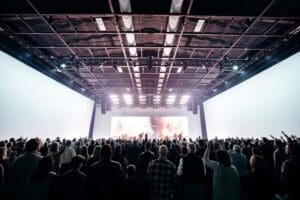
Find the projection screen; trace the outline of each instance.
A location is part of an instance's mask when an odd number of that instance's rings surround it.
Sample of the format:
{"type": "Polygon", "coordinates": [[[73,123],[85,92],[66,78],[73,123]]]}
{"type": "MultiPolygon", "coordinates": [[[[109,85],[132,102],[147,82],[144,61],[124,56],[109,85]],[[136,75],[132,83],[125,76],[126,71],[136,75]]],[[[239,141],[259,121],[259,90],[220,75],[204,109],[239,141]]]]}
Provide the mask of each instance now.
{"type": "Polygon", "coordinates": [[[94,102],[90,99],[61,84],[30,67],[16,59],[0,51],[0,78],[1,82],[0,87],[0,139],[7,139],[11,137],[27,137],[54,138],[58,136],[62,138],[87,137],[88,135],[94,102]]]}
{"type": "Polygon", "coordinates": [[[121,137],[128,138],[136,137],[140,134],[145,135],[147,134],[149,138],[158,138],[163,139],[167,138],[171,139],[179,137],[184,137],[188,136],[188,120],[186,116],[161,116],[127,117],[119,116],[117,117],[112,117],[111,128],[111,136],[115,138],[121,137]]]}
{"type": "Polygon", "coordinates": [[[259,137],[273,135],[279,138],[282,129],[288,134],[292,134],[300,136],[300,125],[299,121],[300,117],[300,52],[294,55],[251,78],[228,90],[204,102],[204,109],[205,113],[208,137],[210,139],[216,136],[219,138],[234,137],[259,137]]]}

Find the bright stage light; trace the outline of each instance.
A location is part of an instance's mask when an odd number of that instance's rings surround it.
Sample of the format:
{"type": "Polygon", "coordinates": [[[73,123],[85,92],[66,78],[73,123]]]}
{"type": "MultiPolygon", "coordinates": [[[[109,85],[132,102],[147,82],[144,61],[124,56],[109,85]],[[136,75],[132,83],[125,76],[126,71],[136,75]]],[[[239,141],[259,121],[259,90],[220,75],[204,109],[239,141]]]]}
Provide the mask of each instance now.
{"type": "Polygon", "coordinates": [[[232,69],[235,71],[237,71],[239,68],[239,66],[237,65],[233,65],[232,69]]]}

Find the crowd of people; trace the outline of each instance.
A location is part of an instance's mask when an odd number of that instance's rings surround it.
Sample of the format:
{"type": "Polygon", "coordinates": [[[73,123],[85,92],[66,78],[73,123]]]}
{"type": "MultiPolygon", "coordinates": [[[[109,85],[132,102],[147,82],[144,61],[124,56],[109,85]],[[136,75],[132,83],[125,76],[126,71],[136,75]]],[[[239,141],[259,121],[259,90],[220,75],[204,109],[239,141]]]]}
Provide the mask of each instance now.
{"type": "Polygon", "coordinates": [[[278,138],[244,139],[240,138],[216,139],[209,141],[198,139],[169,140],[141,138],[133,140],[115,139],[78,139],[68,140],[57,138],[53,140],[47,139],[43,141],[37,138],[29,139],[18,138],[0,141],[0,199],[22,200],[27,199],[53,200],[57,199],[86,200],[106,199],[113,200],[122,199],[139,200],[143,199],[164,200],[182,199],[189,200],[261,200],[283,199],[300,200],[299,184],[300,178],[300,139],[295,136],[290,137],[283,133],[285,137],[278,138]]]}

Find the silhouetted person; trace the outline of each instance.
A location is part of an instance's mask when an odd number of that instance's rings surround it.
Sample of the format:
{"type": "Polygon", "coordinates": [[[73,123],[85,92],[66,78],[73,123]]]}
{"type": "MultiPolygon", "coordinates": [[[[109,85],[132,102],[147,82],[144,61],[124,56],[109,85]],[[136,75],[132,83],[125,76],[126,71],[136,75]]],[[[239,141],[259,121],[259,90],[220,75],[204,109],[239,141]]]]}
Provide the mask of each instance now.
{"type": "Polygon", "coordinates": [[[40,143],[39,139],[31,139],[26,143],[25,148],[25,153],[20,155],[16,159],[12,164],[12,188],[16,199],[24,199],[24,197],[26,189],[31,181],[32,177],[32,176],[35,172],[38,165],[39,160],[42,158],[39,153],[40,143]]]}
{"type": "Polygon", "coordinates": [[[209,155],[212,147],[212,143],[210,140],[207,145],[207,148],[204,154],[204,159],[205,163],[208,167],[214,171],[213,176],[213,199],[216,200],[239,200],[240,198],[239,185],[240,187],[240,178],[237,171],[235,167],[231,166],[229,154],[224,150],[217,150],[217,162],[209,159],[209,155]]]}
{"type": "Polygon", "coordinates": [[[64,199],[81,200],[85,199],[86,185],[86,176],[80,169],[84,163],[85,159],[82,155],[78,155],[74,157],[73,157],[71,161],[71,165],[72,169],[64,174],[62,181],[63,189],[63,193],[64,199]]]}
{"type": "Polygon", "coordinates": [[[276,177],[280,178],[281,170],[282,163],[286,160],[286,155],[281,140],[275,140],[274,143],[275,148],[276,148],[274,152],[273,151],[274,167],[274,173],[276,177]]]}
{"type": "Polygon", "coordinates": [[[248,161],[247,157],[243,154],[241,153],[241,149],[239,145],[234,145],[233,148],[233,152],[229,152],[230,156],[230,160],[232,165],[236,168],[242,180],[248,173],[249,172],[248,167],[248,161]]]}
{"type": "Polygon", "coordinates": [[[63,174],[67,171],[71,169],[71,160],[76,154],[76,153],[73,147],[71,146],[72,144],[71,140],[68,140],[67,139],[66,144],[65,148],[60,156],[61,172],[61,174],[63,174]]]}
{"type": "Polygon", "coordinates": [[[101,150],[101,161],[96,163],[91,166],[88,172],[87,177],[87,181],[88,195],[90,200],[101,199],[116,200],[121,198],[123,193],[124,183],[124,173],[123,175],[121,164],[117,162],[111,160],[112,152],[110,145],[104,145],[101,150]]]}
{"type": "Polygon", "coordinates": [[[138,157],[138,168],[139,176],[143,179],[145,180],[146,178],[146,176],[148,165],[151,161],[155,159],[155,157],[154,153],[150,150],[151,148],[151,143],[149,142],[148,141],[145,145],[145,151],[141,153],[138,157]]]}
{"type": "Polygon", "coordinates": [[[281,140],[275,139],[274,141],[274,145],[275,149],[273,153],[274,169],[274,179],[276,188],[276,192],[282,194],[283,192],[283,190],[281,182],[281,168],[282,164],[286,159],[287,158],[284,150],[284,146],[281,140]]]}
{"type": "Polygon", "coordinates": [[[150,150],[151,148],[151,142],[146,142],[145,145],[145,151],[140,154],[138,158],[137,165],[137,174],[139,182],[139,192],[145,197],[143,198],[149,197],[150,193],[150,186],[148,182],[146,180],[146,175],[148,166],[151,161],[155,159],[155,157],[154,153],[150,150]]]}
{"type": "Polygon", "coordinates": [[[138,188],[138,183],[136,179],[136,169],[134,165],[130,164],[127,168],[127,175],[125,183],[125,199],[135,200],[139,200],[141,199],[137,190],[138,188]]]}
{"type": "Polygon", "coordinates": [[[286,193],[289,200],[299,200],[300,198],[299,179],[300,181],[300,166],[299,147],[295,144],[287,144],[285,149],[286,155],[287,153],[288,159],[282,163],[282,173],[281,178],[285,193],[286,193]]]}
{"type": "Polygon", "coordinates": [[[102,146],[98,145],[93,149],[93,152],[88,162],[88,167],[92,166],[93,164],[101,160],[101,153],[100,155],[101,151],[101,147],[102,146]]]}
{"type": "Polygon", "coordinates": [[[139,148],[136,140],[134,140],[133,145],[129,147],[131,148],[128,149],[128,158],[129,164],[134,164],[136,167],[137,163],[137,159],[140,153],[140,148],[139,148]]]}
{"type": "Polygon", "coordinates": [[[38,163],[35,173],[33,174],[31,182],[28,189],[27,194],[24,199],[37,200],[43,199],[44,200],[54,200],[57,194],[58,182],[58,176],[52,171],[54,162],[53,158],[51,156],[48,156],[41,158],[38,163]]]}
{"type": "Polygon", "coordinates": [[[178,169],[177,174],[183,178],[184,194],[184,199],[187,200],[191,200],[195,199],[199,200],[204,198],[204,190],[205,174],[206,174],[203,159],[195,155],[196,149],[196,148],[195,144],[191,143],[188,146],[188,155],[180,159],[180,161],[178,169]]]}
{"type": "Polygon", "coordinates": [[[151,185],[151,198],[155,200],[158,199],[170,200],[174,199],[175,193],[174,189],[175,189],[176,168],[174,164],[168,160],[167,159],[168,150],[166,145],[161,145],[159,148],[159,158],[150,162],[148,166],[147,174],[147,178],[149,181],[151,185]]]}
{"type": "Polygon", "coordinates": [[[271,178],[268,176],[265,161],[263,157],[258,155],[252,155],[250,159],[250,164],[251,170],[249,174],[245,177],[243,189],[244,195],[247,200],[267,200],[265,199],[272,200],[274,197],[273,188],[273,184],[271,178]]]}
{"type": "Polygon", "coordinates": [[[117,145],[115,149],[114,156],[113,154],[112,160],[115,161],[119,162],[124,170],[126,170],[127,165],[127,161],[124,155],[123,154],[122,149],[120,145],[117,145]]]}
{"type": "Polygon", "coordinates": [[[6,184],[8,181],[10,171],[9,171],[10,169],[9,164],[9,160],[7,154],[7,149],[4,145],[4,147],[0,147],[0,164],[3,168],[2,172],[3,174],[2,180],[3,184],[6,184]]]}

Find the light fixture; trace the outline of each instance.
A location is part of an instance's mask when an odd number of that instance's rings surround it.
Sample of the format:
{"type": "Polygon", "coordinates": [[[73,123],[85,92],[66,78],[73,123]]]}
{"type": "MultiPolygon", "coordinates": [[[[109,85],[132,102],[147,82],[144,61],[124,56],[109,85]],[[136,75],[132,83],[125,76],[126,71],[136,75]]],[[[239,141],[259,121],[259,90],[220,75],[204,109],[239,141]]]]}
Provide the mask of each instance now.
{"type": "Polygon", "coordinates": [[[130,91],[130,89],[128,88],[125,89],[128,91],[130,91]]]}
{"type": "Polygon", "coordinates": [[[134,66],[133,69],[134,72],[139,72],[139,66],[134,66]]]}
{"type": "Polygon", "coordinates": [[[168,99],[175,99],[176,97],[176,95],[170,95],[169,94],[168,99]]]}
{"type": "Polygon", "coordinates": [[[105,26],[102,18],[96,18],[96,22],[100,31],[106,31],[106,27],[105,26]]]}
{"type": "Polygon", "coordinates": [[[239,69],[239,66],[237,65],[233,65],[232,68],[235,72],[236,71],[239,69]]]}
{"type": "Polygon", "coordinates": [[[117,67],[117,69],[119,73],[123,73],[123,71],[122,67],[117,67]]]}
{"type": "Polygon", "coordinates": [[[180,66],[177,70],[177,73],[181,73],[183,68],[181,67],[180,66]]]}
{"type": "Polygon", "coordinates": [[[110,99],[117,98],[117,95],[115,94],[110,94],[109,97],[112,98],[110,99]]]}
{"type": "Polygon", "coordinates": [[[169,89],[170,93],[173,89],[171,88],[169,89]]]}
{"type": "Polygon", "coordinates": [[[134,74],[136,78],[140,78],[140,74],[138,73],[134,73],[134,74]]]}
{"type": "Polygon", "coordinates": [[[166,68],[167,67],[164,66],[160,67],[160,72],[166,72],[166,68]]]}
{"type": "Polygon", "coordinates": [[[184,95],[183,94],[182,99],[189,99],[190,97],[190,95],[184,95]]]}
{"type": "Polygon", "coordinates": [[[60,66],[62,68],[66,68],[67,67],[65,63],[61,63],[60,66]]]}
{"type": "Polygon", "coordinates": [[[201,19],[199,19],[194,29],[194,32],[200,32],[205,22],[205,20],[201,19]]]}

